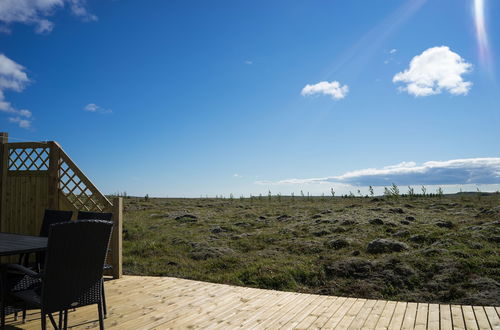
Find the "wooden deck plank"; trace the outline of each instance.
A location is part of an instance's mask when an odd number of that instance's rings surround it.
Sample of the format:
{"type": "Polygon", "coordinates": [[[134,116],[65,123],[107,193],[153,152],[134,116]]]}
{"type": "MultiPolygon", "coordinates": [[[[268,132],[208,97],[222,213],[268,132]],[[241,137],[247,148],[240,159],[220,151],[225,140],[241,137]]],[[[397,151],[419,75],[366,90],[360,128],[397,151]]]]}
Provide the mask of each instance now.
{"type": "Polygon", "coordinates": [[[324,328],[330,329],[334,328],[341,322],[342,318],[346,315],[348,311],[351,307],[357,300],[356,298],[347,298],[343,305],[330,317],[324,325],[324,328]]]}
{"type": "Polygon", "coordinates": [[[306,298],[302,300],[294,300],[290,310],[282,314],[280,313],[276,319],[271,323],[264,322],[260,325],[267,329],[278,329],[287,323],[293,316],[301,311],[312,302],[319,298],[319,296],[311,295],[308,294],[306,298]]]}
{"type": "Polygon", "coordinates": [[[465,329],[465,323],[462,310],[462,307],[458,305],[451,305],[451,309],[453,326],[454,329],[463,330],[465,329]]]}
{"type": "Polygon", "coordinates": [[[315,300],[312,302],[298,313],[292,316],[288,322],[283,326],[279,329],[287,330],[292,329],[296,329],[298,325],[299,324],[314,311],[315,307],[316,308],[323,303],[323,302],[328,300],[329,299],[325,296],[320,296],[320,298],[315,300]]]}
{"type": "Polygon", "coordinates": [[[428,304],[424,303],[418,303],[414,329],[417,330],[425,330],[427,329],[428,311],[429,311],[428,304]]]}
{"type": "MultiPolygon", "coordinates": [[[[267,319],[271,315],[277,312],[289,302],[300,295],[296,293],[287,292],[280,295],[273,303],[269,305],[265,305],[255,311],[255,313],[246,320],[239,325],[240,328],[249,328],[258,326],[262,321],[267,319]]],[[[221,322],[224,321],[224,317],[221,318],[221,322]]],[[[201,324],[201,328],[205,328],[203,324],[201,324]]],[[[208,329],[212,329],[209,326],[208,329]]]]}
{"type": "MultiPolygon", "coordinates": [[[[243,323],[248,322],[252,326],[262,323],[261,322],[257,323],[254,318],[254,322],[253,325],[251,320],[256,312],[267,306],[271,306],[275,303],[277,299],[281,293],[276,297],[272,297],[268,300],[260,305],[256,306],[249,303],[249,308],[245,306],[238,315],[236,315],[228,320],[228,325],[237,326],[243,323]]],[[[290,305],[297,300],[288,300],[290,305]]],[[[296,305],[304,307],[305,303],[300,305],[300,303],[296,305]]],[[[310,298],[315,299],[314,296],[310,298]]],[[[299,294],[299,300],[301,297],[299,294]]]]}
{"type": "Polygon", "coordinates": [[[496,311],[494,307],[488,306],[486,307],[484,307],[486,313],[490,324],[493,329],[500,329],[500,317],[498,313],[496,311]]]}
{"type": "Polygon", "coordinates": [[[387,302],[388,301],[378,300],[371,311],[362,327],[362,329],[375,329],[375,327],[384,309],[387,302]]]}
{"type": "Polygon", "coordinates": [[[293,305],[293,301],[298,300],[296,299],[301,299],[301,294],[297,293],[289,293],[286,298],[277,303],[270,306],[266,306],[261,315],[257,314],[253,320],[249,319],[247,324],[241,324],[247,329],[259,329],[263,328],[262,324],[267,321],[284,313],[283,311],[293,305]]]}
{"type": "Polygon", "coordinates": [[[397,302],[393,301],[388,301],[385,306],[377,323],[376,328],[379,329],[387,329],[390,323],[393,314],[397,304],[397,302]]]}
{"type": "Polygon", "coordinates": [[[450,305],[440,305],[440,329],[443,330],[452,330],[453,328],[451,309],[450,305]]]}
{"type": "Polygon", "coordinates": [[[319,304],[311,313],[298,324],[296,328],[297,330],[302,329],[307,329],[311,327],[318,319],[320,317],[324,314],[325,314],[328,309],[340,298],[336,297],[329,297],[319,304]]]}
{"type": "Polygon", "coordinates": [[[407,307],[407,303],[405,302],[397,302],[392,318],[388,327],[389,330],[397,330],[401,329],[405,313],[407,307]]]}
{"type": "Polygon", "coordinates": [[[418,304],[416,303],[408,303],[406,309],[403,321],[402,328],[402,329],[406,330],[413,329],[415,325],[415,323],[417,312],[418,304]]]}
{"type": "Polygon", "coordinates": [[[302,302],[306,298],[300,294],[295,294],[297,296],[291,297],[284,302],[281,307],[274,311],[274,313],[271,312],[269,316],[265,319],[259,319],[254,325],[249,328],[252,329],[264,329],[274,322],[275,322],[285,314],[289,312],[298,303],[302,302]]]}
{"type": "Polygon", "coordinates": [[[282,308],[279,312],[274,314],[268,319],[260,323],[258,327],[260,329],[278,329],[290,320],[291,314],[296,313],[302,309],[304,305],[308,305],[318,297],[316,296],[308,294],[303,296],[300,296],[292,301],[286,306],[282,308]]]}
{"type": "Polygon", "coordinates": [[[361,329],[366,320],[370,314],[377,301],[375,300],[367,300],[360,311],[357,316],[350,325],[348,329],[354,330],[361,329]]]}
{"type": "Polygon", "coordinates": [[[429,304],[428,309],[428,313],[427,328],[430,329],[439,329],[440,327],[440,312],[439,305],[437,304],[429,304]]]}
{"type": "Polygon", "coordinates": [[[348,299],[344,297],[340,297],[334,301],[325,312],[321,315],[310,325],[308,329],[319,329],[323,328],[325,324],[329,319],[347,300],[348,299]]]}
{"type": "Polygon", "coordinates": [[[466,328],[468,330],[475,330],[479,329],[475,316],[473,308],[470,306],[462,306],[462,311],[466,328]]]}
{"type": "Polygon", "coordinates": [[[481,306],[473,306],[473,308],[475,316],[479,329],[483,330],[487,329],[487,330],[491,329],[491,327],[486,313],[483,307],[481,306]]]}
{"type": "MultiPolygon", "coordinates": [[[[321,329],[433,329],[500,329],[500,307],[467,306],[401,302],[325,296],[249,288],[172,278],[126,276],[122,279],[105,282],[108,305],[108,317],[105,321],[106,329],[217,329],[321,329]]],[[[83,307],[69,313],[69,325],[71,329],[98,329],[96,305],[83,307]]],[[[38,311],[28,311],[28,322],[22,325],[21,320],[15,321],[12,316],[7,316],[7,324],[19,329],[40,329],[40,315],[38,311]]]]}
{"type": "Polygon", "coordinates": [[[362,309],[367,300],[365,299],[357,299],[352,305],[351,307],[344,316],[341,321],[337,326],[337,328],[342,329],[348,329],[351,324],[357,316],[362,309]]]}

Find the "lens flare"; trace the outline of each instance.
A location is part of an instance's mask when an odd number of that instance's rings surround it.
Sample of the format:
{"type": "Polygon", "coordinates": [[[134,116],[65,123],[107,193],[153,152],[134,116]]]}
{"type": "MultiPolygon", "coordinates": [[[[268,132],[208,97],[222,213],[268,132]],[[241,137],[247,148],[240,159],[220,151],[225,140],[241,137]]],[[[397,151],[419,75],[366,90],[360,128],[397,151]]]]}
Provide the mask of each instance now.
{"type": "Polygon", "coordinates": [[[486,26],[485,13],[485,0],[474,0],[474,9],[473,7],[476,32],[478,47],[479,56],[482,64],[488,69],[490,69],[491,63],[491,57],[486,26]]]}

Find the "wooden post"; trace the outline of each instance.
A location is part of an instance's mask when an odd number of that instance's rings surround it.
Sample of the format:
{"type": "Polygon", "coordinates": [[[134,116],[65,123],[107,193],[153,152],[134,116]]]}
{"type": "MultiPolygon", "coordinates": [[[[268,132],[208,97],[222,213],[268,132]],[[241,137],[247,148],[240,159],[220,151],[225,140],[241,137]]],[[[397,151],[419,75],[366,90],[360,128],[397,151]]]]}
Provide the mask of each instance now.
{"type": "Polygon", "coordinates": [[[8,165],[9,151],[7,146],[8,140],[8,132],[0,132],[0,231],[6,228],[5,222],[6,220],[6,184],[8,169],[8,165]]]}
{"type": "Polygon", "coordinates": [[[112,237],[111,242],[112,270],[112,276],[116,279],[122,277],[122,237],[123,215],[123,198],[119,197],[113,198],[113,219],[114,223],[112,237]]]}
{"type": "Polygon", "coordinates": [[[48,206],[50,209],[57,210],[59,209],[59,170],[60,152],[61,148],[58,143],[52,141],[48,143],[50,148],[49,153],[48,181],[48,206]]]}

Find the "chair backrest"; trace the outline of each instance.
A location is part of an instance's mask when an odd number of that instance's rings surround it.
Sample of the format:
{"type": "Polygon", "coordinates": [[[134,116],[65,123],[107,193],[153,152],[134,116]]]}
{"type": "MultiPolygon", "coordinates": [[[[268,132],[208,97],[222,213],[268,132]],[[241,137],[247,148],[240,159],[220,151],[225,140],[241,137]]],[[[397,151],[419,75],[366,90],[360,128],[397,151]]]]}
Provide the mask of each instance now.
{"type": "Polygon", "coordinates": [[[110,213],[93,212],[79,211],[77,215],[77,219],[80,220],[100,220],[111,221],[114,214],[110,213]]]}
{"type": "Polygon", "coordinates": [[[46,209],[44,215],[43,221],[40,230],[39,236],[44,237],[48,237],[49,231],[49,227],[53,224],[57,223],[70,221],[73,214],[73,212],[72,211],[68,211],[52,210],[46,209]]]}
{"type": "MultiPolygon", "coordinates": [[[[78,211],[77,218],[79,220],[99,220],[112,221],[113,215],[113,213],[100,212],[96,212],[78,211]]],[[[106,256],[105,261],[106,268],[110,268],[112,266],[107,263],[107,258],[106,256]]],[[[109,250],[109,243],[108,245],[108,252],[109,250]]]]}
{"type": "Polygon", "coordinates": [[[112,222],[96,220],[77,221],[55,224],[50,227],[46,256],[42,289],[42,307],[45,313],[49,313],[81,306],[98,303],[101,297],[101,284],[103,273],[103,267],[108,244],[112,229],[112,222]]]}

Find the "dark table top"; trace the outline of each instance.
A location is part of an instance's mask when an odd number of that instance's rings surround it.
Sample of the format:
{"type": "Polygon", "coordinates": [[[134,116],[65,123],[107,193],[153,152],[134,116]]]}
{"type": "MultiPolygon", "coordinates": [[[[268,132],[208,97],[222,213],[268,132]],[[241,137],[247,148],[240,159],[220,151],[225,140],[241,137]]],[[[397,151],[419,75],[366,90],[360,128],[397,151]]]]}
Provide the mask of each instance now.
{"type": "Polygon", "coordinates": [[[0,233],[0,256],[4,256],[43,251],[47,249],[47,238],[45,237],[32,236],[7,233],[0,233]]]}

